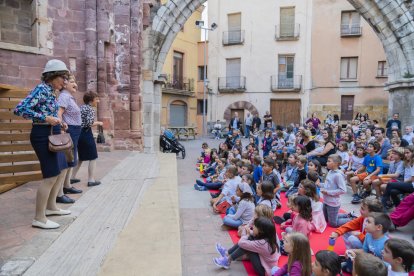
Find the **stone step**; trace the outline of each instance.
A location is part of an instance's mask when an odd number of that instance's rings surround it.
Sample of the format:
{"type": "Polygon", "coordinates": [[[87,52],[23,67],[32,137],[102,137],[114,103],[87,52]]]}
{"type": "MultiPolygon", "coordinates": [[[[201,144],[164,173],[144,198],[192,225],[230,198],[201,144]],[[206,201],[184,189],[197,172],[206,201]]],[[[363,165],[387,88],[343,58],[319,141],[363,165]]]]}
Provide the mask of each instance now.
{"type": "Polygon", "coordinates": [[[132,153],[102,179],[102,184],[91,189],[76,202],[71,209],[76,219],[27,271],[24,275],[96,275],[100,268],[107,254],[113,246],[120,232],[126,225],[137,207],[146,186],[151,184],[152,180],[158,173],[157,155],[151,154],[132,153]]]}

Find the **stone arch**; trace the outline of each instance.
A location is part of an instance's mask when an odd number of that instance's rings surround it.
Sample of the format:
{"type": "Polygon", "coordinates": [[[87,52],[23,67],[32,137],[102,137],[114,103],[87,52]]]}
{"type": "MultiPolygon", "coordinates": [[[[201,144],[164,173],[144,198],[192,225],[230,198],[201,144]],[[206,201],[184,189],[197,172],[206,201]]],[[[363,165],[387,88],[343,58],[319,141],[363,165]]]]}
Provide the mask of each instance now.
{"type": "MultiPolygon", "coordinates": [[[[145,151],[151,152],[158,147],[158,137],[160,130],[160,113],[161,85],[164,80],[160,74],[167,54],[177,34],[193,12],[207,0],[170,0],[165,5],[153,6],[152,25],[143,32],[144,43],[143,54],[143,97],[144,147],[145,151]]],[[[386,88],[390,91],[389,114],[401,108],[396,98],[406,95],[406,102],[413,93],[408,91],[414,87],[414,24],[413,17],[407,7],[407,1],[399,0],[347,0],[372,27],[381,41],[387,57],[389,82],[390,86],[386,88]],[[402,93],[393,93],[400,88],[407,90],[402,93]]],[[[401,118],[403,123],[407,123],[411,118],[401,118]]]]}
{"type": "Polygon", "coordinates": [[[237,101],[228,106],[225,110],[223,115],[224,121],[225,119],[228,123],[231,119],[231,109],[246,109],[253,115],[257,113],[257,114],[259,113],[257,109],[254,105],[249,102],[243,101],[237,101]]]}

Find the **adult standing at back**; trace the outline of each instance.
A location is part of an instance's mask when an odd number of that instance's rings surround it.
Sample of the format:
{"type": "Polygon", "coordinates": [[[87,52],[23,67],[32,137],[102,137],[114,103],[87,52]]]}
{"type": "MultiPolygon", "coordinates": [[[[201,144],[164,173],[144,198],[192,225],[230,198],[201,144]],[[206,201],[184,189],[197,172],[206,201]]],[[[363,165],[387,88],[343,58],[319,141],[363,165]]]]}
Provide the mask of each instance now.
{"type": "Polygon", "coordinates": [[[64,62],[54,59],[48,61],[42,74],[42,83],[36,86],[25,99],[20,102],[14,110],[14,114],[32,120],[33,124],[30,136],[30,142],[39,160],[43,179],[37,191],[36,198],[36,211],[32,226],[44,229],[52,229],[60,227],[58,223],[48,220],[46,216],[55,215],[67,215],[71,213],[69,210],[63,210],[58,208],[56,204],[56,197],[66,174],[67,168],[67,164],[65,156],[63,152],[53,152],[49,151],[49,147],[48,137],[51,133],[60,134],[61,128],[61,121],[58,116],[58,105],[55,92],[63,89],[68,77],[69,71],[64,62]]]}
{"type": "Polygon", "coordinates": [[[96,107],[99,101],[97,93],[93,92],[88,92],[84,94],[83,100],[85,104],[81,106],[81,117],[82,121],[81,128],[82,126],[81,133],[79,139],[78,145],[79,163],[73,171],[72,176],[72,181],[77,181],[76,176],[77,173],[82,164],[83,161],[89,161],[88,170],[88,186],[95,186],[101,184],[101,182],[96,180],[94,175],[96,166],[96,160],[98,157],[96,145],[93,135],[92,131],[92,127],[98,125],[102,126],[104,124],[99,121],[95,121],[95,114],[94,107],[96,107]]]}
{"type": "Polygon", "coordinates": [[[312,123],[313,127],[313,128],[317,130],[319,128],[319,124],[321,124],[321,122],[319,118],[317,118],[317,115],[315,111],[314,114],[313,112],[311,118],[308,119],[305,123],[307,124],[312,123]]]}
{"type": "Polygon", "coordinates": [[[257,129],[259,129],[260,131],[261,121],[261,120],[258,113],[255,113],[253,119],[252,126],[256,125],[257,129]]]}
{"type": "Polygon", "coordinates": [[[397,129],[400,133],[401,131],[401,122],[399,119],[399,113],[394,113],[393,116],[393,118],[388,121],[386,125],[386,136],[389,138],[391,138],[392,130],[393,130],[397,129]]]}
{"type": "Polygon", "coordinates": [[[229,129],[230,130],[236,129],[241,130],[241,122],[239,117],[238,112],[235,112],[232,119],[230,120],[229,129]]]}
{"type": "Polygon", "coordinates": [[[264,126],[265,128],[269,127],[268,125],[270,122],[270,127],[274,126],[273,125],[272,116],[269,111],[266,111],[263,120],[264,118],[264,126]]]}
{"type": "Polygon", "coordinates": [[[59,190],[58,196],[55,200],[59,203],[73,203],[76,201],[64,194],[75,194],[82,193],[82,190],[74,188],[71,184],[70,177],[72,173],[73,167],[76,167],[78,159],[77,154],[77,147],[79,138],[81,131],[81,116],[80,109],[75,100],[74,95],[77,90],[77,86],[76,81],[74,75],[70,74],[69,77],[68,82],[65,87],[61,92],[58,98],[59,109],[58,114],[59,118],[67,125],[67,131],[70,135],[73,142],[74,150],[74,160],[68,163],[69,167],[64,180],[63,184],[59,190]]]}
{"type": "Polygon", "coordinates": [[[250,130],[252,129],[253,119],[253,118],[249,112],[248,111],[247,116],[245,120],[245,138],[249,138],[250,136],[250,130]]]}
{"type": "Polygon", "coordinates": [[[413,145],[414,139],[413,127],[411,126],[406,126],[405,129],[405,134],[401,137],[404,139],[410,144],[408,145],[413,145]]]}

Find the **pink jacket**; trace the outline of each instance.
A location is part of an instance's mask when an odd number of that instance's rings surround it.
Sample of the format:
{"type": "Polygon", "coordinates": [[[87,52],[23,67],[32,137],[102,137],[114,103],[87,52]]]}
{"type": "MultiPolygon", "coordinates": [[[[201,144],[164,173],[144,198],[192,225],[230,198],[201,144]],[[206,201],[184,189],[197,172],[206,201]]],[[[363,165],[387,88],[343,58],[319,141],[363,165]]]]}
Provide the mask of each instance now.
{"type": "Polygon", "coordinates": [[[314,232],[323,233],[327,226],[327,223],[324,216],[323,211],[323,206],[322,202],[316,202],[312,200],[312,222],[315,228],[314,232]]]}
{"type": "Polygon", "coordinates": [[[251,252],[253,252],[258,253],[261,263],[264,268],[266,272],[266,275],[270,276],[272,267],[276,266],[279,258],[280,257],[280,253],[281,252],[277,251],[272,254],[271,253],[271,249],[267,242],[264,240],[248,240],[248,235],[243,235],[239,241],[238,244],[240,247],[251,252]]]}
{"type": "Polygon", "coordinates": [[[293,218],[292,223],[292,228],[294,232],[299,232],[303,234],[309,238],[310,233],[313,231],[315,231],[315,227],[313,223],[304,219],[299,215],[297,215],[293,218]]]}

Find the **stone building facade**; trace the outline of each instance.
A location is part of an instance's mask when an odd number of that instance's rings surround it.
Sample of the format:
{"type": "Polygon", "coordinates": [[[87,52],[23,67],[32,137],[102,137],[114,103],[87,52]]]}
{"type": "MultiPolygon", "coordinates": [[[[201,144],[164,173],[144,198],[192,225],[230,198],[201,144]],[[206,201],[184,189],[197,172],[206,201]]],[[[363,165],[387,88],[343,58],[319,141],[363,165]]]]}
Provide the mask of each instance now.
{"type": "Polygon", "coordinates": [[[39,83],[42,70],[47,60],[54,58],[62,59],[75,75],[79,86],[77,98],[80,105],[84,91],[93,91],[99,93],[98,119],[104,122],[104,127],[110,146],[121,149],[143,149],[143,135],[141,109],[141,80],[142,34],[143,28],[149,26],[150,4],[140,0],[35,0],[31,1],[19,0],[2,0],[0,6],[0,82],[27,88],[29,90],[39,83]]]}

